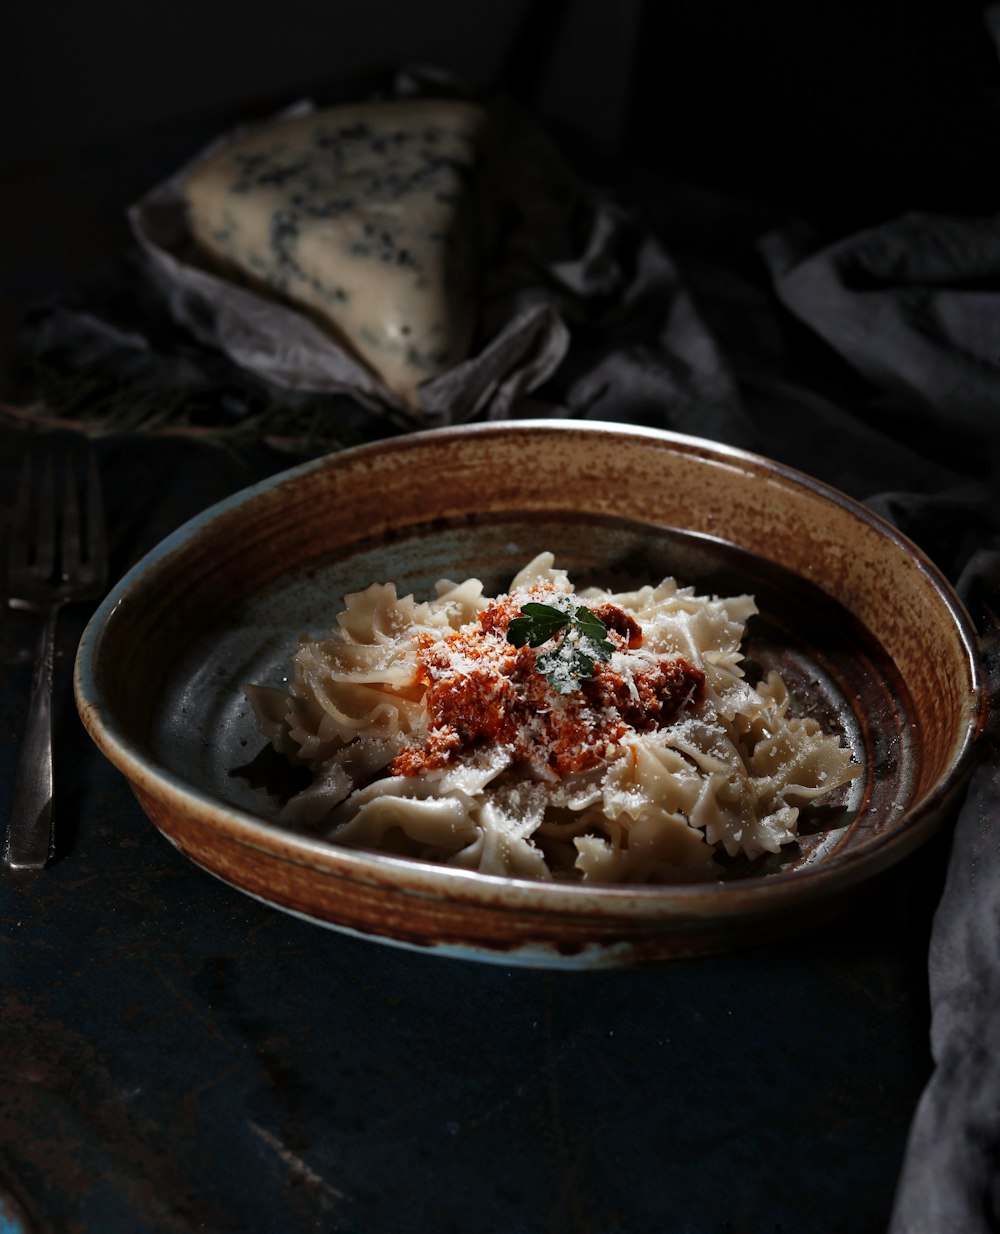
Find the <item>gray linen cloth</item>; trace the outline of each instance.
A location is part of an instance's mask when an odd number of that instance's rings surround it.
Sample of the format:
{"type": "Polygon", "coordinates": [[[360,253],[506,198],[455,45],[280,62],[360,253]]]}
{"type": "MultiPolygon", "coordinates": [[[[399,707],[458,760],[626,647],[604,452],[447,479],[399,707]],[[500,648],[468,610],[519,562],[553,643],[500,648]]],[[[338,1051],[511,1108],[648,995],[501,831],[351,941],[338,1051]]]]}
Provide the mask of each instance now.
{"type": "Polygon", "coordinates": [[[997,617],[1000,611],[1000,216],[971,218],[909,214],[811,251],[801,228],[765,237],[760,245],[782,304],[835,350],[872,390],[862,405],[869,423],[856,422],[851,440],[860,445],[870,429],[889,429],[895,442],[911,440],[947,464],[936,476],[896,450],[882,459],[884,490],[867,494],[868,503],[931,551],[951,576],[982,632],[983,651],[994,698],[994,713],[966,799],[956,823],[945,889],[934,919],[929,961],[934,1071],[915,1113],[889,1234],[982,1234],[1000,1229],[1000,748],[997,744],[995,705],[1000,699],[997,617]]]}

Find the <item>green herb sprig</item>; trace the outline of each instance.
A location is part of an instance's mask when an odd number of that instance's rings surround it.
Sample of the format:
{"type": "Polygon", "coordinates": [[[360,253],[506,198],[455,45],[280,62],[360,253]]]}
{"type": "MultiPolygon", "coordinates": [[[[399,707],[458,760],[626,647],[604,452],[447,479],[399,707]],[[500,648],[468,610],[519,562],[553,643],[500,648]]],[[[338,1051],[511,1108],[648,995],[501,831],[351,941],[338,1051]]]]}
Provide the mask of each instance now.
{"type": "Polygon", "coordinates": [[[537,602],[528,602],[521,607],[520,614],[508,624],[507,640],[516,647],[527,645],[535,649],[555,638],[556,645],[537,657],[536,666],[557,693],[567,694],[579,690],[581,681],[594,676],[596,660],[608,661],[615,647],[607,638],[607,629],[588,607],[580,606],[572,611],[537,602]]]}

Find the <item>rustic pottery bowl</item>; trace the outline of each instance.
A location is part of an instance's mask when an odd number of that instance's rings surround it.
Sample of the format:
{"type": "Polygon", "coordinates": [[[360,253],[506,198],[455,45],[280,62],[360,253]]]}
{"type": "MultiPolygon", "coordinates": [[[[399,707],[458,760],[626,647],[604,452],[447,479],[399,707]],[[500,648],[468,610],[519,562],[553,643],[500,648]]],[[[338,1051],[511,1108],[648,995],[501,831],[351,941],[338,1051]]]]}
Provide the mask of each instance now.
{"type": "Polygon", "coordinates": [[[76,672],[77,707],[96,744],[127,778],[144,810],[166,837],[199,866],[265,902],[318,923],[384,942],[508,964],[623,965],[716,951],[780,936],[803,921],[830,915],[857,886],[911,852],[941,824],[963,787],[983,720],[984,697],[974,631],[949,586],[916,547],[870,512],[828,487],[758,456],[688,437],[608,425],[527,421],[439,430],[358,448],[297,467],[226,500],[175,532],[125,577],[97,611],[81,643],[76,672]],[[260,765],[268,756],[242,692],[245,682],[280,683],[299,633],[328,631],[345,593],[384,580],[424,597],[438,578],[480,577],[489,589],[503,590],[518,567],[546,548],[579,584],[632,585],[670,575],[716,595],[750,590],[762,612],[751,621],[745,646],[751,668],[780,667],[798,703],[848,740],[865,772],[841,797],[802,816],[799,841],[774,858],[722,868],[718,882],[653,887],[546,884],[491,876],[347,848],[279,826],[276,801],[260,765]]]}

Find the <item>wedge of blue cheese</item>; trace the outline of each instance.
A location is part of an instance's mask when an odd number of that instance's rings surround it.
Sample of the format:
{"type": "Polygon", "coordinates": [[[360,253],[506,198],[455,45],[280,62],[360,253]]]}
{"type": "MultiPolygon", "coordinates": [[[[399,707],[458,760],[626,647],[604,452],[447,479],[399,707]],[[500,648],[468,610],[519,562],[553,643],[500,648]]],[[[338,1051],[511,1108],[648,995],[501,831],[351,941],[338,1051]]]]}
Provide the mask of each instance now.
{"type": "Polygon", "coordinates": [[[190,229],[201,249],[227,272],[242,275],[254,285],[307,310],[374,371],[388,389],[412,407],[419,407],[418,385],[453,367],[467,356],[475,328],[484,255],[484,167],[489,123],[484,109],[460,101],[412,99],[371,102],[320,110],[278,123],[238,139],[204,158],[187,176],[184,193],[190,229]]]}

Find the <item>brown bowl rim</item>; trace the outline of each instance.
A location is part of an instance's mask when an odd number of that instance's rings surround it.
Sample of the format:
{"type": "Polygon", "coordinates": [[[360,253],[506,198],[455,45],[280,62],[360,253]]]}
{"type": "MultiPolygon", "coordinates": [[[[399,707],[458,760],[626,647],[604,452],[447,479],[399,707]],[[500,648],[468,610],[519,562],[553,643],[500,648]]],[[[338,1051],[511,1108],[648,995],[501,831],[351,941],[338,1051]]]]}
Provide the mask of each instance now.
{"type": "Polygon", "coordinates": [[[492,903],[509,912],[524,907],[564,914],[668,919],[697,905],[728,915],[739,902],[749,913],[793,906],[813,899],[819,889],[832,895],[856,883],[860,864],[866,877],[875,875],[918,847],[940,825],[942,815],[965,785],[985,723],[987,700],[977,635],[969,614],[944,574],[911,539],[878,514],[824,481],[756,452],[676,432],[610,422],[544,418],[433,428],[356,446],[289,467],[218,502],[178,527],[124,574],[93,615],[81,639],[74,670],[74,693],[81,718],[94,743],[135,788],[160,798],[197,823],[219,830],[229,839],[282,861],[291,861],[331,877],[369,885],[401,884],[413,894],[482,905],[492,903]],[[913,560],[944,601],[963,645],[969,676],[968,717],[947,772],[917,806],[894,819],[891,829],[812,866],[711,883],[657,885],[567,884],[496,876],[371,852],[350,850],[323,840],[285,831],[270,821],[220,801],[152,761],[135,740],[119,730],[108,715],[98,682],[103,630],[109,618],[151,571],[160,567],[223,514],[284,488],[317,469],[348,467],[385,453],[415,449],[434,439],[515,434],[551,433],[612,434],[638,438],[767,474],[838,505],[871,526],[913,560]]]}

